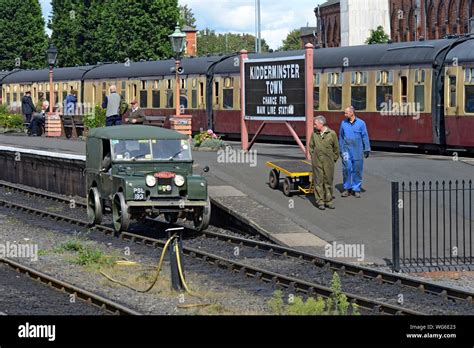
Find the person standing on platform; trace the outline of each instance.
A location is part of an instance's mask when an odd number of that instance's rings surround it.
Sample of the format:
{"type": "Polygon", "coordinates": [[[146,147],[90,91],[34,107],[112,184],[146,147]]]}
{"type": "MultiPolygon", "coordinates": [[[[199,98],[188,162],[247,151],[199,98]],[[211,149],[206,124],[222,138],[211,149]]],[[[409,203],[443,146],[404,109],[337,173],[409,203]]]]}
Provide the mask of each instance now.
{"type": "Polygon", "coordinates": [[[137,100],[133,100],[131,103],[131,108],[128,117],[125,118],[125,123],[130,124],[143,124],[143,123],[145,119],[145,115],[142,109],[140,108],[139,108],[137,100]]]}
{"type": "Polygon", "coordinates": [[[31,92],[27,91],[23,97],[22,100],[22,112],[25,117],[25,122],[29,123],[31,122],[31,118],[33,113],[37,111],[31,97],[31,92]]]}
{"type": "Polygon", "coordinates": [[[344,190],[341,197],[348,197],[352,192],[356,198],[360,198],[361,186],[362,188],[364,159],[369,157],[371,149],[370,144],[369,137],[366,125],[364,121],[356,116],[354,107],[350,106],[345,111],[345,119],[341,124],[339,135],[343,168],[343,186],[344,190]]]}
{"type": "Polygon", "coordinates": [[[317,206],[320,210],[331,209],[335,209],[333,202],[333,185],[335,164],[339,158],[340,149],[337,136],[335,132],[327,127],[325,116],[317,116],[314,122],[315,130],[311,138],[309,149],[312,161],[314,186],[314,192],[317,206]]]}
{"type": "Polygon", "coordinates": [[[117,93],[115,85],[110,85],[110,93],[105,99],[102,104],[102,108],[106,110],[106,127],[110,126],[121,125],[122,121],[120,113],[121,96],[117,93]]]}
{"type": "Polygon", "coordinates": [[[77,99],[76,92],[71,88],[70,92],[69,93],[66,97],[65,102],[65,114],[68,115],[74,115],[76,111],[77,99]]]}

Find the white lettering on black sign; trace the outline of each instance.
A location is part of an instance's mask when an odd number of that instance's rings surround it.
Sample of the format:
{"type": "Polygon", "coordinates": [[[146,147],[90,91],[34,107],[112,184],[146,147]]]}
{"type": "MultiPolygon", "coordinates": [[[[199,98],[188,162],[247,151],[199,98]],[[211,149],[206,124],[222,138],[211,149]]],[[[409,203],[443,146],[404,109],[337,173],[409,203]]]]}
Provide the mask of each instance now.
{"type": "Polygon", "coordinates": [[[282,62],[281,60],[255,61],[250,60],[245,63],[245,116],[250,119],[289,120],[302,120],[305,116],[305,70],[304,58],[290,58],[282,62]]]}

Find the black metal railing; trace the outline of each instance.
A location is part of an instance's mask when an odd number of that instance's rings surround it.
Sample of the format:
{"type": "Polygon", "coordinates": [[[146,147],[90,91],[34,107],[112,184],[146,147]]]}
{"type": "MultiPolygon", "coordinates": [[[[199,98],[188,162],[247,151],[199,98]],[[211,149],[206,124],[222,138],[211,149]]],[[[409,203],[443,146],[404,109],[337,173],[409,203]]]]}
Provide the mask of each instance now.
{"type": "Polygon", "coordinates": [[[418,271],[474,269],[473,246],[473,189],[472,180],[414,182],[403,183],[392,182],[392,267],[394,271],[418,271]]]}

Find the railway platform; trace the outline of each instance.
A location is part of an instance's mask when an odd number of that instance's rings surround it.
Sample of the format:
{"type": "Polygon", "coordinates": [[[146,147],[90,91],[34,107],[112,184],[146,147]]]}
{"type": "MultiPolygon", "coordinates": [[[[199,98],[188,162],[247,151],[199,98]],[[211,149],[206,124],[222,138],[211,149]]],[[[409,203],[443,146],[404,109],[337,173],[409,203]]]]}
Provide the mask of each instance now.
{"type": "MultiPolygon", "coordinates": [[[[203,151],[193,151],[196,173],[206,166],[210,166],[210,172],[206,174],[209,184],[209,192],[214,204],[247,224],[273,241],[308,252],[327,256],[328,245],[355,245],[363,247],[365,255],[360,263],[384,265],[391,259],[391,181],[442,180],[470,179],[474,177],[474,160],[468,159],[417,154],[374,152],[366,162],[362,199],[340,197],[342,182],[341,162],[336,163],[335,190],[335,210],[318,211],[313,196],[300,194],[287,197],[283,194],[281,184],[279,190],[274,190],[269,187],[269,169],[266,165],[267,161],[286,160],[303,160],[303,155],[297,146],[277,144],[255,144],[255,157],[248,161],[237,161],[238,156],[230,156],[239,152],[239,144],[230,142],[227,152],[220,153],[203,151]]],[[[0,135],[0,146],[7,146],[77,155],[85,155],[85,143],[81,141],[49,138],[0,135]]]]}

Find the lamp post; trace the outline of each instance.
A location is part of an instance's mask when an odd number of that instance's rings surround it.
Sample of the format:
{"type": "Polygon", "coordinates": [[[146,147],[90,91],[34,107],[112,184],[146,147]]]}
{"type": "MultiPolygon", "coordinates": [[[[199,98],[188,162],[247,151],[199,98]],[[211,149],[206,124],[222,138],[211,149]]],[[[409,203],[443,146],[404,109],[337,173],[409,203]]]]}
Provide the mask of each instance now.
{"type": "Polygon", "coordinates": [[[186,42],[185,37],[186,39],[186,34],[182,32],[179,25],[177,25],[173,34],[169,35],[171,42],[172,48],[175,54],[175,60],[176,92],[176,116],[181,116],[180,97],[180,78],[179,76],[181,72],[180,65],[181,64],[180,59],[181,55],[185,48],[186,42]]]}
{"type": "Polygon", "coordinates": [[[53,113],[54,92],[53,79],[53,69],[56,63],[58,52],[55,46],[51,44],[47,51],[46,50],[47,59],[49,67],[50,90],[49,111],[51,113],[53,113]]]}

